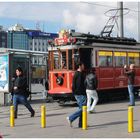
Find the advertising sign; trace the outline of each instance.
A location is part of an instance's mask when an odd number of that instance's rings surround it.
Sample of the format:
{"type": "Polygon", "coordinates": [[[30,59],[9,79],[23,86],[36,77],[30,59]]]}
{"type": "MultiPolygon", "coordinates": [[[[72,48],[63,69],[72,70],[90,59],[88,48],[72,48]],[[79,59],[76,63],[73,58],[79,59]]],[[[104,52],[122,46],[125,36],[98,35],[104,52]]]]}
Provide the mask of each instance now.
{"type": "Polygon", "coordinates": [[[8,87],[9,89],[8,82],[9,79],[8,76],[9,78],[8,73],[9,73],[8,70],[8,55],[0,55],[0,92],[8,92],[8,87]]]}

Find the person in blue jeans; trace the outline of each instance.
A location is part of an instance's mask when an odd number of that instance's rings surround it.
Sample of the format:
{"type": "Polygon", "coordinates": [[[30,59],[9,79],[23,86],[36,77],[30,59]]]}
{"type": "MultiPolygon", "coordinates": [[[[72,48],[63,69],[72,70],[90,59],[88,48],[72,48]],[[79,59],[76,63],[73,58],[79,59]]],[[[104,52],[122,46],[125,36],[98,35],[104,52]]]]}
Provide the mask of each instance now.
{"type": "Polygon", "coordinates": [[[84,84],[85,78],[85,76],[83,72],[84,70],[84,65],[81,61],[78,65],[78,68],[74,75],[73,79],[72,88],[73,93],[79,107],[79,109],[75,112],[69,116],[68,115],[67,120],[70,126],[72,127],[72,122],[78,118],[79,118],[79,122],[78,127],[81,128],[82,126],[82,106],[85,106],[87,102],[85,101],[87,100],[86,93],[86,89],[84,84]]]}
{"type": "Polygon", "coordinates": [[[27,90],[27,81],[25,77],[23,75],[23,70],[19,67],[17,68],[16,69],[16,78],[13,84],[13,95],[14,93],[13,97],[13,101],[14,109],[15,118],[17,118],[18,106],[19,102],[20,103],[26,106],[26,107],[31,113],[31,117],[34,117],[35,113],[35,112],[27,100],[26,94],[27,90]]]}
{"type": "Polygon", "coordinates": [[[128,70],[126,64],[124,67],[124,73],[127,75],[128,79],[128,89],[130,102],[129,105],[131,106],[135,106],[135,100],[134,93],[134,89],[135,75],[134,65],[135,66],[134,64],[130,64],[130,70],[128,70]]]}

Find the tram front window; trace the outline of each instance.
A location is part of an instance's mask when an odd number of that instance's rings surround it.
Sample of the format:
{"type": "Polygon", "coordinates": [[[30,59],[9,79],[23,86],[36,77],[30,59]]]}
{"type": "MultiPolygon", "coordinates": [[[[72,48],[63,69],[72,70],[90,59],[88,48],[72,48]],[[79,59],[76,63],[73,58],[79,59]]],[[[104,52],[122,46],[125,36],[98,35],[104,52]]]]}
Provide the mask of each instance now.
{"type": "Polygon", "coordinates": [[[57,70],[63,69],[67,69],[67,62],[66,55],[67,57],[66,52],[67,51],[57,51],[53,52],[53,69],[57,69],[55,70],[59,69],[57,70]]]}
{"type": "Polygon", "coordinates": [[[67,63],[66,58],[66,51],[62,52],[61,53],[61,57],[60,62],[61,60],[61,69],[66,69],[67,68],[67,64],[66,61],[67,63]]]}
{"type": "Polygon", "coordinates": [[[53,54],[53,58],[54,62],[53,61],[54,67],[54,69],[60,69],[59,57],[59,53],[58,52],[54,52],[53,54]]]}

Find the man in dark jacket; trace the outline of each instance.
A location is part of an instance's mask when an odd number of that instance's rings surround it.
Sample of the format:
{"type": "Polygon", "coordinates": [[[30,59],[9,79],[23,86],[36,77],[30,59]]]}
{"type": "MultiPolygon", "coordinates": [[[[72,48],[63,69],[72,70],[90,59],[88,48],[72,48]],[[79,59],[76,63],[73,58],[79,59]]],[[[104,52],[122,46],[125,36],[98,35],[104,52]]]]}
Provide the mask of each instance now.
{"type": "Polygon", "coordinates": [[[13,102],[15,114],[15,118],[17,118],[18,104],[20,103],[26,106],[27,108],[31,113],[31,117],[34,117],[35,113],[35,112],[32,108],[28,101],[27,100],[26,94],[27,90],[26,92],[27,86],[27,81],[25,77],[23,76],[23,72],[21,68],[19,66],[16,70],[16,76],[17,76],[13,84],[13,95],[14,93],[13,98],[13,102]]]}
{"type": "Polygon", "coordinates": [[[87,96],[87,112],[89,113],[93,113],[95,111],[95,107],[98,101],[98,95],[96,90],[97,86],[97,78],[95,73],[95,69],[91,69],[87,75],[85,81],[86,90],[87,96]],[[93,99],[93,103],[91,104],[92,99],[93,99]]]}
{"type": "Polygon", "coordinates": [[[135,106],[134,92],[134,85],[135,75],[134,64],[131,64],[130,66],[130,70],[128,70],[126,64],[124,67],[124,73],[127,75],[128,79],[128,89],[130,101],[130,105],[129,103],[130,106],[135,106]]]}
{"type": "Polygon", "coordinates": [[[72,90],[75,98],[79,107],[79,108],[76,112],[72,114],[68,117],[67,118],[69,124],[72,128],[72,122],[79,117],[79,123],[78,127],[81,128],[82,126],[82,106],[86,105],[86,90],[84,84],[85,77],[83,72],[84,68],[84,64],[83,63],[79,63],[78,66],[79,66],[76,72],[75,73],[74,78],[73,76],[72,90]]]}

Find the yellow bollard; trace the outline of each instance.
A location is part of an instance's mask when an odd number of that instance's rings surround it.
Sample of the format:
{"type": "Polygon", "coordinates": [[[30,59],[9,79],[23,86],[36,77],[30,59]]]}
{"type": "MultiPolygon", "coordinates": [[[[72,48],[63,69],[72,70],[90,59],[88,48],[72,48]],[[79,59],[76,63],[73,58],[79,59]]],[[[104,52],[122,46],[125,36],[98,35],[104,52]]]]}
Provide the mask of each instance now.
{"type": "Polygon", "coordinates": [[[85,130],[87,129],[87,106],[83,106],[82,109],[82,129],[85,130]]]}
{"type": "Polygon", "coordinates": [[[14,115],[14,106],[11,106],[10,109],[10,126],[13,127],[15,126],[14,115]]]}
{"type": "Polygon", "coordinates": [[[133,107],[128,107],[128,133],[132,133],[134,131],[133,124],[133,107]]]}
{"type": "Polygon", "coordinates": [[[41,106],[41,127],[44,128],[46,127],[46,107],[45,106],[41,106]]]}

